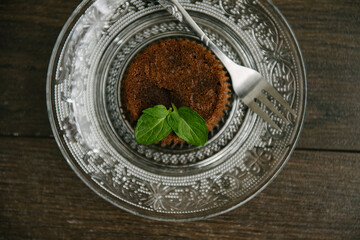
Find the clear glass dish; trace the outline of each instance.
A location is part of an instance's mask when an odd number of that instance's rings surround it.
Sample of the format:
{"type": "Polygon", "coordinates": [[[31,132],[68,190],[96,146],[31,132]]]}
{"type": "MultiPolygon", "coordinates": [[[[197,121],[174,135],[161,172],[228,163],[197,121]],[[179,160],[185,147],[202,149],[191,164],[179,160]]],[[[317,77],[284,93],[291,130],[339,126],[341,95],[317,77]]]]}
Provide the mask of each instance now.
{"type": "MultiPolygon", "coordinates": [[[[269,184],[277,175],[291,155],[302,128],[306,105],[306,76],[302,56],[295,37],[286,21],[271,1],[233,0],[219,0],[215,1],[201,0],[182,1],[183,5],[216,44],[234,61],[255,69],[262,73],[295,109],[297,115],[295,119],[288,115],[293,125],[283,126],[281,132],[273,129],[241,103],[235,96],[231,97],[229,107],[217,128],[209,134],[209,142],[203,147],[186,146],[180,147],[162,147],[158,145],[144,146],[134,142],[133,131],[127,122],[121,109],[121,79],[128,64],[136,54],[154,41],[171,38],[183,38],[200,42],[197,37],[175,19],[155,1],[143,0],[84,0],[67,21],[57,40],[49,66],[47,84],[47,100],[49,117],[55,138],[65,158],[76,173],[92,190],[113,204],[131,213],[152,219],[170,221],[185,221],[202,219],[218,215],[240,206],[252,198],[269,184]]],[[[272,119],[282,125],[275,115],[272,119]]]]}

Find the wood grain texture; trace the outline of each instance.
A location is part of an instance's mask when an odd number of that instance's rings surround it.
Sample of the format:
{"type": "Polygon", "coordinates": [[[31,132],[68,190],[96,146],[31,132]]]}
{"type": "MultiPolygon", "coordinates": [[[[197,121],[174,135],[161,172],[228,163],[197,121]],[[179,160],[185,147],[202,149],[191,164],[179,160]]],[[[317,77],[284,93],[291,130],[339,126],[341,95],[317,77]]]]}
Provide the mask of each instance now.
{"type": "Polygon", "coordinates": [[[47,69],[53,47],[62,27],[67,19],[80,1],[70,1],[48,0],[44,1],[36,0],[16,0],[6,1],[0,1],[0,37],[1,35],[0,47],[0,135],[51,136],[51,130],[47,116],[46,103],[46,96],[45,92],[47,69]]]}
{"type": "Polygon", "coordinates": [[[77,177],[60,154],[54,139],[21,138],[3,137],[0,141],[2,148],[0,152],[0,235],[0,239],[168,239],[340,239],[355,240],[360,234],[360,160],[360,154],[308,151],[296,151],[286,167],[269,187],[247,204],[229,213],[208,220],[186,223],[166,223],[144,219],[118,209],[96,195],[77,177]]]}
{"type": "MultiPolygon", "coordinates": [[[[278,6],[293,28],[301,46],[308,71],[309,101],[305,126],[298,147],[316,149],[337,149],[355,151],[360,151],[360,141],[355,141],[360,134],[360,103],[358,99],[360,88],[359,76],[360,72],[358,65],[360,61],[360,13],[360,2],[356,0],[347,0],[343,1],[335,0],[274,0],[274,3],[278,6]]],[[[41,136],[51,136],[52,133],[48,123],[45,100],[45,87],[47,67],[54,44],[63,24],[80,1],[40,0],[0,1],[0,52],[0,135],[41,136]]]]}
{"type": "Polygon", "coordinates": [[[284,14],[292,27],[299,42],[303,54],[308,75],[308,109],[305,124],[298,147],[302,148],[323,149],[360,150],[360,141],[356,141],[360,135],[360,103],[359,99],[360,85],[360,69],[359,65],[360,59],[360,1],[348,0],[343,1],[333,0],[315,0],[311,1],[297,0],[288,1],[284,0],[275,0],[273,1],[284,14]]]}

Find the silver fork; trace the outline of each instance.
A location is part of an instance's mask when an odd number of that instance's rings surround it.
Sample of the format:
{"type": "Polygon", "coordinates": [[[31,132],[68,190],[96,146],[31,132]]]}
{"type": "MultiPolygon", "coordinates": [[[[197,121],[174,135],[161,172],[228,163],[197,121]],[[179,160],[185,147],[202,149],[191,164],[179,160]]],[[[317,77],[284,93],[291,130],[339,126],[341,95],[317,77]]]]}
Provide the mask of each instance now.
{"type": "Polygon", "coordinates": [[[283,115],[267,97],[264,93],[265,92],[272,97],[292,114],[296,117],[295,111],[291,107],[283,98],[272,85],[265,80],[260,73],[254,70],[237,64],[230,59],[211,41],[177,0],[158,0],[159,3],[169,12],[181,22],[185,24],[198,35],[205,44],[220,60],[227,70],[231,78],[233,88],[236,94],[247,106],[268,123],[277,130],[281,131],[280,127],[275,123],[265,111],[263,111],[256,101],[260,102],[266,106],[271,111],[284,121],[287,125],[291,122],[283,115]]]}

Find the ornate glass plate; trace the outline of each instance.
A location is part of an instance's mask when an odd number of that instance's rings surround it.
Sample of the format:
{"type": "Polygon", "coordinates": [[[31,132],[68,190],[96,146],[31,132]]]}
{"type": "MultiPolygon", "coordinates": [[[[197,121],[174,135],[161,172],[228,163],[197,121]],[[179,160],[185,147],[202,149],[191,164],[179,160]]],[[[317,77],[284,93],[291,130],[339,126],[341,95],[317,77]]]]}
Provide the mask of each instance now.
{"type": "Polygon", "coordinates": [[[155,1],[147,0],[86,0],[81,3],[66,23],[55,46],[48,70],[47,89],[47,100],[49,116],[55,138],[65,158],[76,173],[95,192],[113,204],[134,214],[157,220],[180,221],[202,219],[221,214],[242,205],[262,190],[277,175],[288,159],[295,146],[303,123],[306,101],[306,77],[302,56],[295,38],[285,19],[270,1],[242,0],[185,0],[181,2],[213,41],[234,61],[258,70],[272,83],[297,112],[295,119],[288,115],[293,124],[286,126],[273,115],[273,120],[283,127],[281,133],[271,128],[243,105],[236,97],[232,96],[229,107],[218,127],[210,134],[208,143],[203,147],[190,146],[166,148],[157,145],[141,146],[134,141],[133,133],[122,113],[120,97],[121,81],[124,71],[132,57],[149,44],[160,39],[179,38],[198,40],[187,28],[178,22],[155,1]]]}

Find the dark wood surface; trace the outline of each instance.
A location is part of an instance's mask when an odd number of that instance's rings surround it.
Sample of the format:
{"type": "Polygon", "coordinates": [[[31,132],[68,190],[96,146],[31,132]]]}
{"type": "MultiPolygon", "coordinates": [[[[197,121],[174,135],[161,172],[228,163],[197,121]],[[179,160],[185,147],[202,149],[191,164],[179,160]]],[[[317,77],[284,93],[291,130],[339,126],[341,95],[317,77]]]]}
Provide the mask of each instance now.
{"type": "Polygon", "coordinates": [[[80,1],[61,0],[1,0],[0,5],[0,195],[0,239],[193,239],[360,239],[360,78],[360,2],[356,0],[273,0],[288,20],[294,31],[302,49],[308,72],[308,110],[304,128],[296,151],[284,169],[272,184],[247,204],[229,213],[208,220],[188,223],[168,223],[153,221],[134,216],[116,208],[99,197],[83,184],[63,158],[53,138],[48,121],[45,100],[45,87],[47,67],[52,49],[63,24],[80,1]]]}

